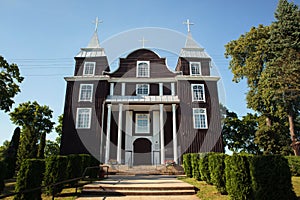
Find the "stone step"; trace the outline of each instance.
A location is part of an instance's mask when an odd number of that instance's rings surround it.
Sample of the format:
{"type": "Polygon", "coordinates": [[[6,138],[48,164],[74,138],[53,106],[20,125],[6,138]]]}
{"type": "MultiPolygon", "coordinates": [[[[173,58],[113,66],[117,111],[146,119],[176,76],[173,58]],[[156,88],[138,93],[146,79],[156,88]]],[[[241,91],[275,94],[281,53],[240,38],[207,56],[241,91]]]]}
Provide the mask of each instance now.
{"type": "Polygon", "coordinates": [[[193,195],[195,194],[195,190],[135,190],[137,189],[129,190],[106,190],[92,189],[88,189],[90,190],[83,189],[81,193],[85,196],[153,196],[172,195],[193,195]]]}

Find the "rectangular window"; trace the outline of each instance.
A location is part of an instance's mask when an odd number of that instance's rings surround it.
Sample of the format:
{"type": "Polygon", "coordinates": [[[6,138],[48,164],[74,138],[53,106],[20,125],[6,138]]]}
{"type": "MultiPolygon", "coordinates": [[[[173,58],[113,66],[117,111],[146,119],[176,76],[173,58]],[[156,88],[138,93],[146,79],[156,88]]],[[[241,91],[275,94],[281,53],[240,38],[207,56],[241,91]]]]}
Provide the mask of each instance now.
{"type": "Polygon", "coordinates": [[[79,100],[80,101],[88,101],[92,102],[93,88],[93,84],[80,84],[79,100]]]}
{"type": "Polygon", "coordinates": [[[140,95],[143,96],[149,95],[149,84],[137,84],[136,87],[136,95],[140,95]]]}
{"type": "Polygon", "coordinates": [[[148,61],[137,61],[137,77],[150,77],[150,62],[148,61]]]}
{"type": "Polygon", "coordinates": [[[201,75],[201,63],[199,62],[190,62],[190,75],[201,75]]]}
{"type": "Polygon", "coordinates": [[[91,108],[77,108],[76,124],[76,128],[79,129],[90,129],[91,121],[91,110],[92,112],[91,108]]]}
{"type": "Polygon", "coordinates": [[[204,108],[193,108],[193,115],[194,129],[206,129],[208,128],[207,119],[206,109],[204,108]]]}
{"type": "Polygon", "coordinates": [[[135,125],[135,132],[138,133],[150,133],[150,115],[148,114],[142,114],[138,113],[140,114],[136,114],[135,125]]]}
{"type": "Polygon", "coordinates": [[[201,101],[205,102],[205,93],[204,84],[191,84],[192,96],[192,101],[201,101]]]}
{"type": "Polygon", "coordinates": [[[89,76],[94,75],[95,69],[95,67],[96,63],[94,62],[85,62],[84,64],[83,75],[89,76]]]}

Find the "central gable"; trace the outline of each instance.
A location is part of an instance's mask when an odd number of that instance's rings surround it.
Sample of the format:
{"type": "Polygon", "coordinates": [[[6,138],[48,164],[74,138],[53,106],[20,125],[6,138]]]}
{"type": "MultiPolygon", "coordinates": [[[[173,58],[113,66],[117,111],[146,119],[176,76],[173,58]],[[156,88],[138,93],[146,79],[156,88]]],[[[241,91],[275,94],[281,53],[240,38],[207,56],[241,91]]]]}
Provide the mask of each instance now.
{"type": "Polygon", "coordinates": [[[176,73],[169,70],[168,66],[166,64],[166,58],[161,58],[154,52],[148,49],[138,49],[128,54],[129,55],[125,58],[120,58],[119,66],[117,70],[111,73],[107,72],[105,74],[112,76],[110,77],[135,78],[159,78],[172,77],[176,76],[176,73]],[[140,69],[144,71],[141,73],[140,69]],[[143,74],[146,76],[141,76],[141,74],[143,74]]]}

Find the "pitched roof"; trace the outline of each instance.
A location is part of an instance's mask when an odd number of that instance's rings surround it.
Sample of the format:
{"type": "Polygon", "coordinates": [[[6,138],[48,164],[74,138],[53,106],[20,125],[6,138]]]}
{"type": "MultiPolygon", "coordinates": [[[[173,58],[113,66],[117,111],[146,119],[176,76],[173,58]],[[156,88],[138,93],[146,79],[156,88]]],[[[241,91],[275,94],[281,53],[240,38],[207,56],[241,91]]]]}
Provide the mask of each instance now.
{"type": "Polygon", "coordinates": [[[106,56],[104,49],[105,48],[101,48],[100,43],[98,38],[98,34],[96,30],[95,31],[87,47],[85,48],[81,48],[81,51],[75,56],[78,57],[97,57],[106,56]]]}
{"type": "Polygon", "coordinates": [[[204,50],[204,48],[201,48],[197,43],[192,37],[192,34],[189,32],[188,32],[185,44],[185,47],[181,49],[180,56],[181,57],[189,57],[206,58],[211,58],[204,50]]]}

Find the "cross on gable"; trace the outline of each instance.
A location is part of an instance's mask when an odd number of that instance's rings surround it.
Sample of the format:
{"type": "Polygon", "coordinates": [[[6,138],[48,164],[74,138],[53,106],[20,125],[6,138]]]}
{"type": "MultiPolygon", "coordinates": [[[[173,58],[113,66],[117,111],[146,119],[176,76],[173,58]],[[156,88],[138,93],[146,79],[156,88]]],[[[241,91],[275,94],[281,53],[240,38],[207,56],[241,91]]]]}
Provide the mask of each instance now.
{"type": "Polygon", "coordinates": [[[194,25],[194,23],[190,22],[188,18],[185,22],[182,23],[187,25],[188,32],[190,32],[190,25],[194,25]]]}
{"type": "Polygon", "coordinates": [[[142,42],[142,47],[143,49],[145,45],[145,41],[146,42],[149,40],[145,40],[143,36],[142,40],[139,40],[139,42],[142,42]]]}
{"type": "Polygon", "coordinates": [[[95,18],[97,19],[93,22],[95,25],[95,29],[96,33],[98,29],[98,25],[101,23],[103,23],[103,21],[98,19],[98,17],[95,18]]]}

